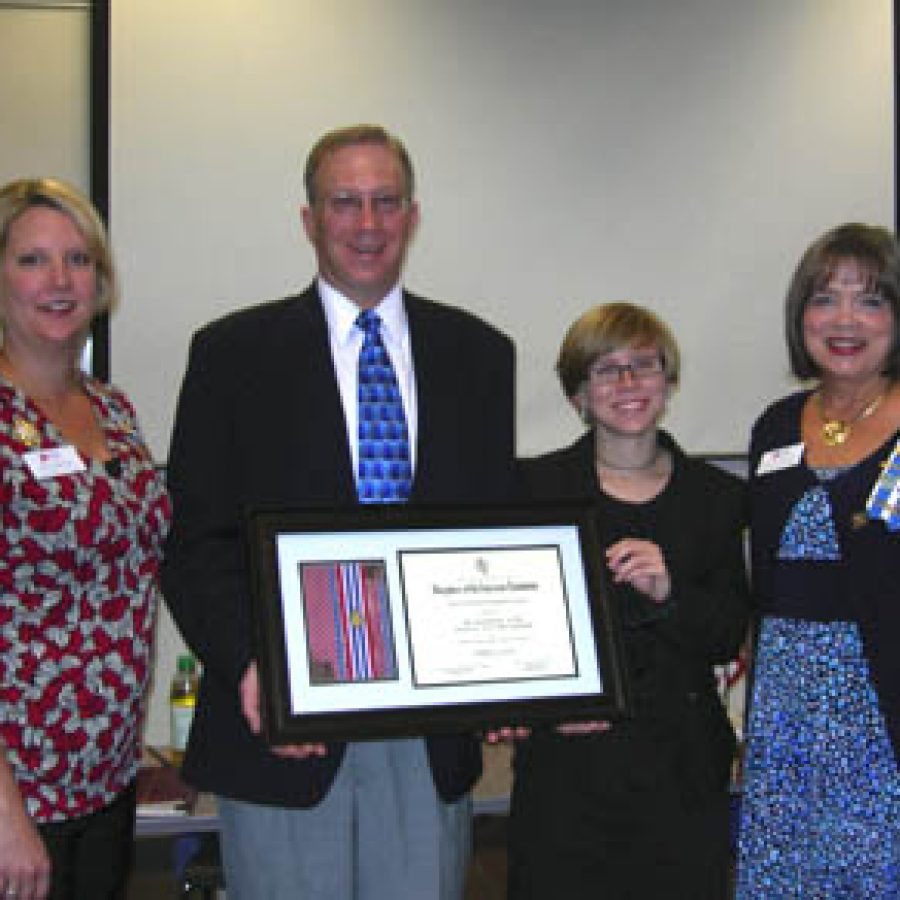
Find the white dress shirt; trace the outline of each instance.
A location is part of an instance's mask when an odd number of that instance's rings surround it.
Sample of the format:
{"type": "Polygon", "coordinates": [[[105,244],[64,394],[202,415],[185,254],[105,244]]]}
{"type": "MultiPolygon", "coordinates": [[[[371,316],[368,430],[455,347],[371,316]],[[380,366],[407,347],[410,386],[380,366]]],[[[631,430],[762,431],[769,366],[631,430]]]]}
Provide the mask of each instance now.
{"type": "MultiPolygon", "coordinates": [[[[364,337],[363,331],[354,325],[361,309],[320,277],[317,283],[327,322],[332,359],[341,397],[355,477],[358,472],[358,360],[364,337]]],[[[417,409],[414,366],[412,357],[408,322],[402,299],[402,289],[397,285],[374,307],[381,321],[381,336],[396,374],[407,424],[411,466],[414,474],[416,465],[417,409]]]]}

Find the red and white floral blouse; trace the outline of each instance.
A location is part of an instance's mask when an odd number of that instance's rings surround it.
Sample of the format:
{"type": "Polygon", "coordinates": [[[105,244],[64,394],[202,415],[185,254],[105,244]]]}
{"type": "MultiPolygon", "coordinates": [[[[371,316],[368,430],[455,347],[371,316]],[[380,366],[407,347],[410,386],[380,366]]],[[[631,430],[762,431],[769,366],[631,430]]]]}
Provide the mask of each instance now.
{"type": "Polygon", "coordinates": [[[0,738],[30,815],[39,822],[58,821],[90,813],[110,803],[136,776],[139,731],[150,672],[153,633],[158,596],[156,575],[172,511],[161,472],[155,468],[140,433],[132,406],[120,391],[86,378],[85,387],[114,459],[107,464],[81,457],[85,470],[51,476],[26,464],[26,455],[37,449],[64,446],[63,436],[23,394],[0,377],[0,711],[0,738]]]}

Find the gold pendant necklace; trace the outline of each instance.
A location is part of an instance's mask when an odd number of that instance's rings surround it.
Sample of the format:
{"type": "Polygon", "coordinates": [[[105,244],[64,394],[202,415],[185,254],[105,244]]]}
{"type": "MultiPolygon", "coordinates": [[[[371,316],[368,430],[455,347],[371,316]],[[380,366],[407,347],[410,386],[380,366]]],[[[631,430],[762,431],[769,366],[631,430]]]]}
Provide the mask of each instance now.
{"type": "Polygon", "coordinates": [[[841,446],[849,439],[853,426],[868,418],[877,410],[885,395],[884,391],[862,409],[858,415],[846,421],[834,418],[827,418],[824,409],[824,403],[821,391],[815,394],[822,425],[821,431],[823,440],[829,447],[841,446]]]}

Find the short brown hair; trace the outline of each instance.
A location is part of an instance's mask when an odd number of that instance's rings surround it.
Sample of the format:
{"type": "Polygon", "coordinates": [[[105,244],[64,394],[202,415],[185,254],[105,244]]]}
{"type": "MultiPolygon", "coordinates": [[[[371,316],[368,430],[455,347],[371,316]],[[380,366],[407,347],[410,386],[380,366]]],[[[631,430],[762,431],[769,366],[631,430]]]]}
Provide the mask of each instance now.
{"type": "Polygon", "coordinates": [[[89,200],[73,186],[55,178],[17,179],[0,188],[0,256],[6,251],[11,225],[22,214],[32,207],[46,207],[57,211],[69,217],[84,237],[95,265],[97,278],[97,295],[95,299],[95,312],[100,312],[111,308],[118,301],[118,281],[106,230],[98,213],[89,200]]]}
{"type": "Polygon", "coordinates": [[[657,346],[661,352],[666,380],[670,385],[677,385],[680,374],[680,356],[677,344],[669,327],[658,317],[646,308],[631,303],[617,302],[596,306],[585,313],[570,326],[561,345],[556,365],[556,370],[567,398],[575,397],[587,380],[590,367],[599,357],[623,348],[657,346]]]}
{"type": "Polygon", "coordinates": [[[332,153],[345,147],[368,144],[384,146],[394,152],[400,163],[405,182],[405,198],[412,201],[415,191],[415,178],[413,166],[408,152],[402,142],[380,125],[368,124],[358,124],[337,129],[326,133],[319,139],[309,152],[304,169],[304,183],[307,201],[311,205],[316,202],[316,193],[315,178],[324,158],[332,153]]]}
{"type": "Polygon", "coordinates": [[[792,372],[800,379],[814,378],[820,374],[819,368],[808,352],[804,341],[803,318],[808,301],[812,295],[826,286],[840,262],[849,259],[857,262],[867,277],[867,289],[884,297],[892,308],[894,324],[894,340],[882,373],[892,379],[900,378],[900,247],[893,233],[886,228],[859,223],[846,223],[831,229],[811,244],[804,253],[792,277],[785,300],[785,332],[792,372]]]}

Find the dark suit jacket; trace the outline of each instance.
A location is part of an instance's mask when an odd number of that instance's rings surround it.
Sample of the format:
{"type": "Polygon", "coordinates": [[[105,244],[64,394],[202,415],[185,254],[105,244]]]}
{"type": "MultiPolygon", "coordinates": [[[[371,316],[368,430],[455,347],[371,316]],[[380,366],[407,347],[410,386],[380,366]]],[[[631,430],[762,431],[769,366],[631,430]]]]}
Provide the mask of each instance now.
{"type": "MultiPolygon", "coordinates": [[[[251,734],[239,709],[238,682],[255,655],[241,523],[246,510],[257,506],[349,508],[357,503],[351,456],[323,309],[314,285],[300,295],[236,312],[200,330],[194,337],[177,411],[168,468],[175,513],[162,576],[165,597],[185,638],[204,665],[204,676],[184,768],[185,777],[197,787],[250,802],[299,807],[314,805],[324,796],[340,764],[344,746],[333,745],[325,759],[287,760],[274,756],[262,739],[251,734]]],[[[502,501],[509,496],[514,442],[514,349],[508,338],[468,313],[405,293],[418,401],[417,461],[410,502],[419,505],[502,501]]],[[[471,737],[449,736],[428,739],[429,758],[438,791],[446,800],[458,797],[476,781],[481,765],[479,746],[471,737]]]]}
{"type": "MultiPolygon", "coordinates": [[[[667,488],[647,509],[642,536],[660,545],[672,578],[672,594],[662,615],[645,619],[633,615],[634,606],[645,601],[628,585],[608,587],[625,624],[623,630],[625,658],[634,701],[635,717],[590,740],[610,784],[633,785],[636,793],[677,788],[689,797],[726,789],[735,740],[715,688],[712,667],[735,658],[743,641],[749,617],[749,598],[744,565],[742,539],[746,510],[743,484],[737,478],[686,456],[666,433],[659,437],[673,455],[674,471],[667,488]]],[[[569,447],[522,463],[521,474],[525,496],[545,500],[586,500],[597,504],[598,533],[604,547],[627,535],[615,533],[603,516],[603,499],[596,480],[593,433],[588,433],[569,447]]],[[[519,774],[537,778],[558,757],[557,764],[563,766],[573,739],[550,733],[537,733],[518,753],[519,774]]]]}

